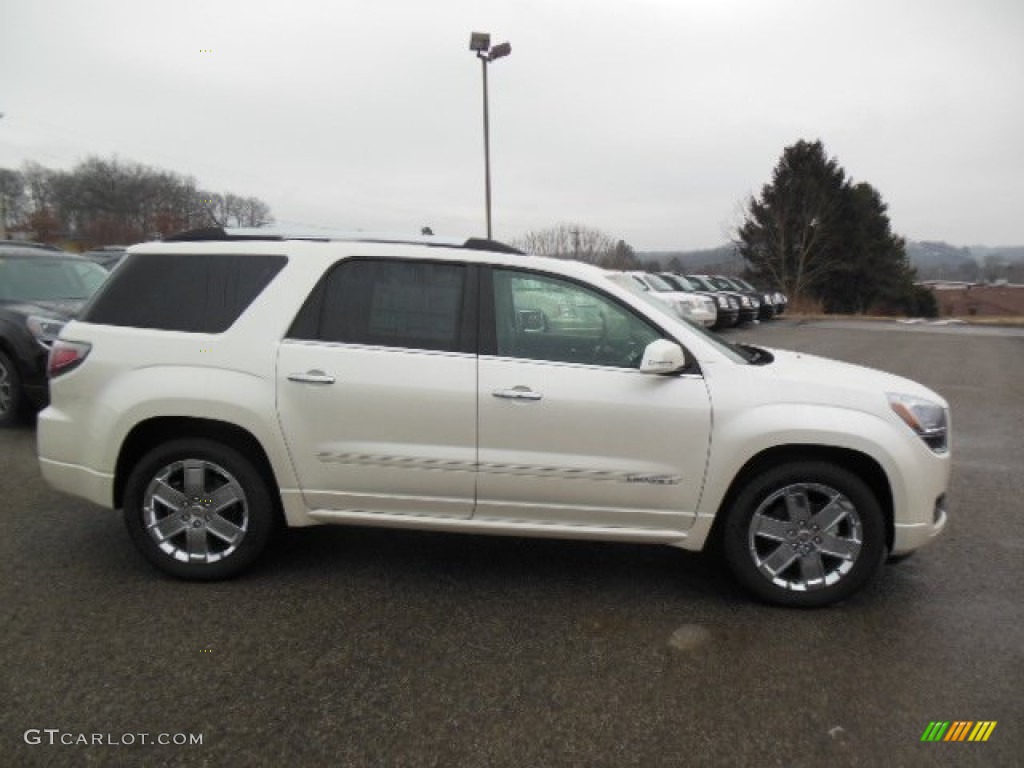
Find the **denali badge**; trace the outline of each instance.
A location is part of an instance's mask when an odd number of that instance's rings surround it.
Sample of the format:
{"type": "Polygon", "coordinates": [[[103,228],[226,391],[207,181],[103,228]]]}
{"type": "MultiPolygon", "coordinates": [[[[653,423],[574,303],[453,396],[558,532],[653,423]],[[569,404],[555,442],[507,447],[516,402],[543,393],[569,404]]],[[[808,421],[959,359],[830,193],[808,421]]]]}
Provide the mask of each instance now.
{"type": "Polygon", "coordinates": [[[643,483],[657,485],[676,485],[680,484],[681,480],[680,476],[664,475],[650,475],[632,474],[627,476],[626,481],[629,483],[643,483]]]}

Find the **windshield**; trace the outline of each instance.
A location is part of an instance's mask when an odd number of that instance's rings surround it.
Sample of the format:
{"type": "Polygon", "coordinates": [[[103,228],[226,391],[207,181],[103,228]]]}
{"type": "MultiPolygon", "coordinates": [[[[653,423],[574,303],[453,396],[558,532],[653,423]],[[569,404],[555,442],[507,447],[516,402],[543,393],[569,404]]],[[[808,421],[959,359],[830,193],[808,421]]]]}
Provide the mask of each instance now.
{"type": "Polygon", "coordinates": [[[742,278],[732,278],[732,281],[745,289],[749,291],[757,291],[757,289],[748,281],[742,278]]]}
{"type": "Polygon", "coordinates": [[[690,275],[686,276],[689,281],[697,286],[702,290],[711,291],[719,290],[709,283],[709,281],[701,277],[690,275]]]}
{"type": "Polygon", "coordinates": [[[0,255],[0,300],[26,302],[73,300],[84,300],[90,297],[102,283],[108,274],[103,268],[89,261],[69,258],[27,257],[13,257],[0,255]]]}
{"type": "Polygon", "coordinates": [[[717,289],[729,291],[743,290],[725,278],[720,276],[719,276],[709,278],[710,281],[717,289]]]}
{"type": "Polygon", "coordinates": [[[678,290],[668,283],[665,279],[658,275],[650,273],[644,274],[644,279],[655,291],[662,292],[675,292],[678,290]]]}
{"type": "Polygon", "coordinates": [[[686,292],[701,290],[701,288],[685,277],[680,275],[662,275],[663,279],[673,285],[678,290],[686,292]]]}

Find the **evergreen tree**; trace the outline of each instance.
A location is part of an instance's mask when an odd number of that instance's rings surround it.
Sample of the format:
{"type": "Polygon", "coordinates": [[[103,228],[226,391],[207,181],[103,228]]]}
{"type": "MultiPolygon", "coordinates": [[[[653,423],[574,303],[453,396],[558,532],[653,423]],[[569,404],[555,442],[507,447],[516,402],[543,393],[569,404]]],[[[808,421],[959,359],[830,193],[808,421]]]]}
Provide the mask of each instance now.
{"type": "Polygon", "coordinates": [[[886,205],[877,191],[868,183],[859,183],[844,189],[842,214],[838,225],[842,246],[838,260],[828,279],[820,285],[817,294],[823,301],[827,313],[864,313],[873,309],[901,310],[912,288],[914,274],[906,254],[905,241],[892,233],[886,205]]]}
{"type": "Polygon", "coordinates": [[[903,312],[913,315],[935,315],[934,302],[928,302],[914,285],[915,273],[909,263],[904,239],[893,233],[886,206],[877,190],[867,183],[852,183],[834,158],[828,158],[821,142],[800,141],[784,150],[770,183],[763,187],[760,198],[748,201],[745,220],[739,229],[737,247],[755,278],[785,290],[797,307],[804,298],[820,300],[828,313],[903,312]]]}
{"type": "Polygon", "coordinates": [[[759,199],[751,198],[746,207],[746,219],[739,229],[737,247],[756,278],[786,291],[794,302],[813,293],[835,267],[840,257],[839,226],[847,184],[844,172],[835,159],[827,157],[821,141],[809,142],[801,140],[784,150],[782,157],[774,170],[771,183],[764,186],[759,199]]]}

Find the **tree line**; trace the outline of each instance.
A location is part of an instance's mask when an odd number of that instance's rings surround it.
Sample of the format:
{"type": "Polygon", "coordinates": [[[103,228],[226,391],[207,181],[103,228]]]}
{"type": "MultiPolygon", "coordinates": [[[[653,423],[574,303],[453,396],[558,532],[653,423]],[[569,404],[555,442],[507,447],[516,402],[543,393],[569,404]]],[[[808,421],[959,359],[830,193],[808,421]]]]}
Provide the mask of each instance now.
{"type": "Polygon", "coordinates": [[[615,238],[598,229],[580,224],[564,222],[543,230],[532,231],[513,241],[513,245],[526,252],[542,256],[580,261],[609,269],[630,270],[643,268],[633,248],[623,240],[615,238]]]}
{"type": "Polygon", "coordinates": [[[81,250],[104,244],[130,244],[156,238],[186,229],[217,226],[255,227],[271,223],[271,208],[259,198],[205,190],[191,177],[116,158],[89,157],[69,171],[52,169],[30,161],[19,170],[0,169],[0,230],[10,237],[15,232],[41,242],[70,244],[81,250]]]}
{"type": "MultiPolygon", "coordinates": [[[[893,233],[882,195],[868,183],[852,181],[835,158],[828,156],[821,141],[799,141],[785,148],[768,184],[743,204],[743,217],[733,243],[746,265],[745,275],[758,283],[787,292],[794,306],[817,305],[831,313],[899,313],[934,316],[938,310],[932,292],[914,285],[915,273],[908,260],[905,240],[893,233]]],[[[0,230],[19,232],[42,242],[70,242],[82,249],[102,244],[139,242],[186,229],[213,226],[259,226],[272,222],[270,207],[258,198],[201,189],[194,178],[125,161],[90,157],[68,172],[27,163],[19,170],[0,169],[0,230]]],[[[530,232],[514,242],[522,249],[535,254],[578,260],[610,269],[682,270],[682,262],[662,264],[641,260],[629,244],[592,227],[563,222],[545,230],[530,232]]]]}

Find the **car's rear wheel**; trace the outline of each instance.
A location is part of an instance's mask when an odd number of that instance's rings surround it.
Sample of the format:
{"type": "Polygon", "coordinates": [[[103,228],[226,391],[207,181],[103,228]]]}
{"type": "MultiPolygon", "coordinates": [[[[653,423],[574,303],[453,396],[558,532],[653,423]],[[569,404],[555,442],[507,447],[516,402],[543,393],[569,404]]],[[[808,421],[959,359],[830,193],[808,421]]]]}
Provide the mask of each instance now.
{"type": "Polygon", "coordinates": [[[724,545],[727,561],[738,580],[760,598],[777,604],[801,607],[820,607],[848,598],[878,572],[886,555],[884,518],[875,495],[859,477],[840,467],[822,462],[802,462],[779,466],[760,474],[741,492],[727,514],[724,545]]]}
{"type": "Polygon", "coordinates": [[[166,572],[183,579],[210,580],[232,577],[249,566],[266,548],[275,527],[275,511],[266,483],[251,461],[233,447],[205,439],[188,439],[169,442],[150,451],[134,468],[125,486],[124,503],[125,522],[135,544],[149,561],[166,572]]]}
{"type": "Polygon", "coordinates": [[[0,427],[9,427],[18,423],[25,409],[25,397],[19,372],[15,363],[5,352],[0,351],[0,427]]]}

